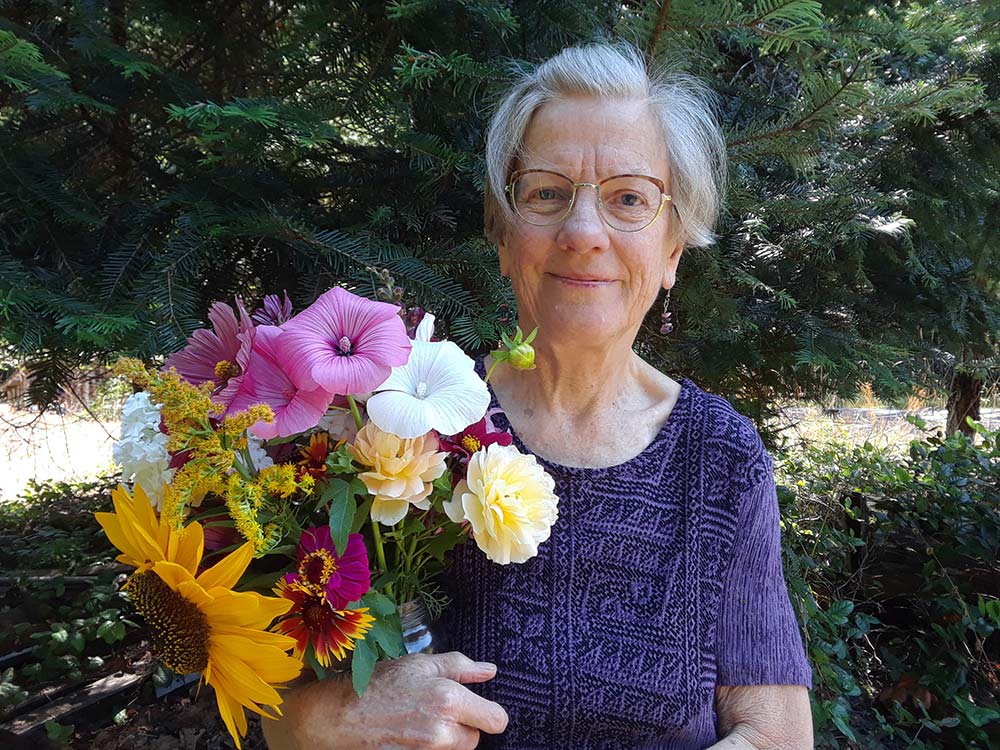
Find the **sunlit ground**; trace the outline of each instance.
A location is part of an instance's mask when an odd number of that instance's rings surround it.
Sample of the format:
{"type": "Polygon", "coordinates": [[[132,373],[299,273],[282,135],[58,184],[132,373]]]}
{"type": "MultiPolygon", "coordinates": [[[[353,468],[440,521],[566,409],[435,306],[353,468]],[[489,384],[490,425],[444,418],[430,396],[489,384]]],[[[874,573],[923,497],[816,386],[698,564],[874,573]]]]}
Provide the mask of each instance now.
{"type": "MultiPolygon", "coordinates": [[[[113,471],[112,446],[118,436],[120,427],[117,421],[100,422],[85,414],[48,412],[39,418],[37,412],[17,409],[0,402],[0,501],[14,499],[30,479],[49,480],[82,479],[113,471]]],[[[782,417],[773,424],[791,445],[800,441],[859,444],[868,441],[878,446],[904,447],[921,432],[905,420],[906,414],[917,414],[927,422],[927,429],[943,431],[946,415],[944,410],[913,402],[905,409],[889,409],[871,399],[861,399],[858,405],[835,409],[789,404],[782,409],[782,417]]],[[[983,409],[981,422],[994,429],[1000,427],[1000,408],[983,409]]]]}

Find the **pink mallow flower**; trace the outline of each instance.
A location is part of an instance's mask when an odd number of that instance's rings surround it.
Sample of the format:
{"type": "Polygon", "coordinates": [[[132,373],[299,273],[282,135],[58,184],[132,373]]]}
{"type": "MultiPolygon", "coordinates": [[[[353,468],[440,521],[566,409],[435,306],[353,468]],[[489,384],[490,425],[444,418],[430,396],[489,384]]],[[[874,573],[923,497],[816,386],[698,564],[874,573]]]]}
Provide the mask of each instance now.
{"type": "Polygon", "coordinates": [[[283,367],[277,345],[285,334],[280,328],[273,326],[258,326],[253,348],[240,363],[245,370],[239,390],[229,404],[228,413],[248,410],[252,405],[264,403],[270,406],[274,413],[274,422],[258,422],[250,428],[252,433],[263,439],[288,436],[313,428],[324,414],[333,397],[332,393],[311,384],[304,385],[283,367]]]}
{"type": "Polygon", "coordinates": [[[387,379],[393,367],[405,364],[410,356],[411,344],[397,306],[369,300],[351,293],[339,287],[334,287],[320,296],[313,304],[283,325],[284,333],[279,342],[279,351],[291,377],[305,387],[310,384],[336,394],[358,394],[372,391],[387,379]]]}
{"type": "Polygon", "coordinates": [[[254,325],[241,300],[236,297],[236,310],[223,302],[215,302],[207,313],[213,329],[198,329],[190,336],[187,346],[169,356],[164,363],[163,370],[175,368],[184,379],[196,385],[208,382],[214,383],[213,401],[227,406],[239,389],[244,372],[239,364],[240,354],[249,352],[254,342],[254,325]]]}
{"type": "Polygon", "coordinates": [[[371,576],[366,549],[361,534],[350,534],[343,555],[338,557],[328,525],[305,529],[299,540],[297,569],[295,573],[288,573],[283,578],[285,587],[294,591],[301,591],[323,599],[334,609],[342,609],[352,602],[358,601],[370,588],[371,576]]]}

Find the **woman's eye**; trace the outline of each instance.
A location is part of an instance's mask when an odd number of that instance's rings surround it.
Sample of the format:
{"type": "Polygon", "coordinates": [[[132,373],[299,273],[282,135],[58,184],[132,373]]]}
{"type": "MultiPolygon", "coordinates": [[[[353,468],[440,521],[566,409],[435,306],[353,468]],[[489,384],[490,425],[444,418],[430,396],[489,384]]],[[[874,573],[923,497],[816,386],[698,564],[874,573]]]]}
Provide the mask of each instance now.
{"type": "Polygon", "coordinates": [[[537,191],[535,197],[539,200],[547,201],[559,199],[559,192],[553,188],[542,188],[537,191]]]}
{"type": "Polygon", "coordinates": [[[624,193],[614,197],[614,201],[625,207],[639,207],[644,205],[645,201],[642,195],[635,193],[624,193]]]}

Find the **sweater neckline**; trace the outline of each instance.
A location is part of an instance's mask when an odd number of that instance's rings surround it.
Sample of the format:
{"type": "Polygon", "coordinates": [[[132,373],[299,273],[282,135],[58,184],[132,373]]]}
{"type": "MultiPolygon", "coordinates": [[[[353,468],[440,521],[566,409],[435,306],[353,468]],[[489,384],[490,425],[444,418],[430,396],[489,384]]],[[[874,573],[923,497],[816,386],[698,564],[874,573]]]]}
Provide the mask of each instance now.
{"type": "MultiPolygon", "coordinates": [[[[513,443],[520,452],[533,456],[550,473],[571,477],[596,477],[611,473],[625,471],[658,449],[672,432],[680,428],[684,421],[683,415],[686,411],[692,394],[696,387],[693,381],[685,377],[680,380],[681,389],[678,398],[666,419],[651,441],[637,454],[619,463],[603,467],[581,467],[564,465],[540,456],[527,447],[513,428],[490,383],[486,382],[490,395],[490,406],[488,412],[491,416],[498,417],[502,423],[495,426],[506,431],[511,435],[513,443]]],[[[475,358],[475,368],[480,377],[484,377],[485,369],[480,358],[475,358]]]]}

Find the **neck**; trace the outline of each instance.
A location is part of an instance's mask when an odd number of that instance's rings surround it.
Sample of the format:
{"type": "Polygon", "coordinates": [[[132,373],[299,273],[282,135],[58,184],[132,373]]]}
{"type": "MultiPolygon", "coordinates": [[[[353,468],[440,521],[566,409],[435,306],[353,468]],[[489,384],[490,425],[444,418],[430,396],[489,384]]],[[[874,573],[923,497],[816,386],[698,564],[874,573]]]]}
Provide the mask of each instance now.
{"type": "Polygon", "coordinates": [[[640,358],[632,351],[630,338],[624,337],[610,344],[575,340],[567,341],[550,340],[540,331],[534,343],[536,370],[520,371],[507,367],[499,368],[493,379],[500,375],[501,386],[515,397],[522,407],[535,412],[569,418],[575,421],[588,421],[605,412],[614,405],[622,405],[632,394],[644,365],[640,358]]]}

